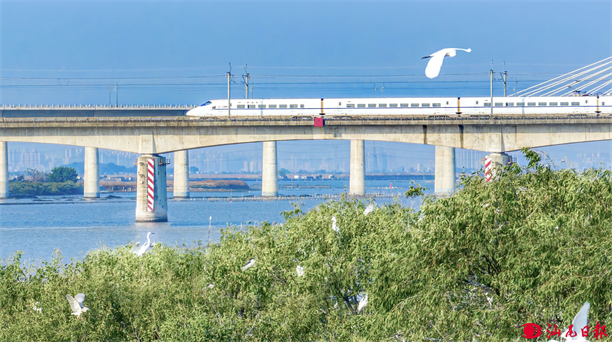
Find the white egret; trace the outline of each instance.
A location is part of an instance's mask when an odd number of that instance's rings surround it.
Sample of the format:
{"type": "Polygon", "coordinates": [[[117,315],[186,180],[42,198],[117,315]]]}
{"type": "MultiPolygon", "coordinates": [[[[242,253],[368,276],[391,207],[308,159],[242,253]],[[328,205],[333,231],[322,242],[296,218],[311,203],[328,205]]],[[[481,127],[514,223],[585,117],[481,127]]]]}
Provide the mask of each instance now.
{"type": "Polygon", "coordinates": [[[130,251],[130,252],[135,254],[137,253],[140,246],[140,242],[136,242],[132,247],[130,251]]]}
{"type": "Polygon", "coordinates": [[[361,298],[358,305],[357,312],[360,312],[367,305],[368,301],[368,294],[365,295],[365,296],[361,298]]]}
{"type": "Polygon", "coordinates": [[[211,283],[210,284],[209,283],[207,287],[208,289],[212,289],[216,286],[215,285],[211,283]]]}
{"type": "Polygon", "coordinates": [[[373,212],[375,207],[374,204],[370,204],[365,210],[363,214],[365,215],[363,216],[367,216],[369,213],[373,212]]]}
{"type": "Polygon", "coordinates": [[[255,258],[251,258],[242,268],[243,273],[245,271],[251,267],[255,265],[255,258]]]}
{"type": "Polygon", "coordinates": [[[151,234],[156,234],[152,232],[148,232],[147,237],[147,242],[141,247],[140,248],[136,254],[138,255],[136,256],[142,256],[149,248],[151,244],[150,237],[151,234]]]}
{"type": "Polygon", "coordinates": [[[80,319],[80,315],[84,312],[89,310],[89,308],[85,306],[83,306],[83,302],[86,296],[82,293],[78,293],[74,298],[70,295],[66,295],[66,297],[69,302],[72,311],[72,315],[78,316],[76,317],[80,319]]]}
{"type": "MultiPolygon", "coordinates": [[[[590,302],[585,302],[585,303],[577,314],[574,318],[572,322],[572,331],[577,335],[574,337],[568,335],[569,329],[566,329],[560,336],[565,339],[569,342],[588,342],[585,337],[582,337],[582,329],[587,326],[588,320],[588,314],[590,307],[590,302]]],[[[555,340],[549,340],[549,342],[558,342],[555,340]]]]}
{"type": "Polygon", "coordinates": [[[39,313],[42,313],[42,308],[40,308],[37,306],[41,304],[37,301],[34,305],[33,303],[33,310],[39,313]]]}
{"type": "Polygon", "coordinates": [[[298,265],[296,268],[296,270],[298,277],[302,277],[304,274],[304,269],[303,267],[298,265]]]}
{"type": "Polygon", "coordinates": [[[332,224],[332,229],[338,233],[340,233],[340,230],[337,224],[337,220],[335,216],[333,216],[332,219],[333,223],[332,224]]]}
{"type": "Polygon", "coordinates": [[[428,56],[423,57],[422,59],[426,59],[431,58],[426,68],[425,73],[428,78],[432,79],[438,76],[443,63],[444,57],[456,57],[456,51],[459,50],[465,51],[469,53],[471,50],[470,48],[466,49],[456,48],[445,48],[434,53],[428,56]]]}

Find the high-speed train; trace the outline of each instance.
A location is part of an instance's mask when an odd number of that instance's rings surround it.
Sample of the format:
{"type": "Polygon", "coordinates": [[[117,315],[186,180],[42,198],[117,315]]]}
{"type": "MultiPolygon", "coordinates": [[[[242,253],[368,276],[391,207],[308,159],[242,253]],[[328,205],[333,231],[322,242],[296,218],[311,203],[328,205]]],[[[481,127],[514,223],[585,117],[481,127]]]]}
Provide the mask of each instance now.
{"type": "Polygon", "coordinates": [[[493,105],[493,114],[497,115],[506,114],[569,114],[612,113],[612,95],[600,96],[540,97],[494,97],[491,105],[491,97],[439,98],[335,98],[313,99],[231,99],[228,111],[228,99],[211,100],[187,112],[187,116],[214,117],[227,117],[228,113],[233,117],[252,116],[312,116],[325,115],[356,116],[431,115],[440,114],[444,115],[459,114],[490,114],[493,105]]]}

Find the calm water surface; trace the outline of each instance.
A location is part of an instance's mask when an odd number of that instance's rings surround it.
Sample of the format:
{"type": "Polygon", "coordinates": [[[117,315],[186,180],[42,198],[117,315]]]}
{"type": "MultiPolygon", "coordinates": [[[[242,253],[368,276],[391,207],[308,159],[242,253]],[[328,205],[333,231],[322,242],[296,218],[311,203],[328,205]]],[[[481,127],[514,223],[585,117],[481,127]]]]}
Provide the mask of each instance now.
{"type": "MultiPolygon", "coordinates": [[[[232,201],[208,202],[204,197],[218,196],[223,197],[260,196],[260,191],[235,193],[192,193],[192,198],[187,200],[169,200],[168,223],[136,223],[134,218],[135,214],[135,193],[118,194],[118,198],[106,198],[106,194],[95,200],[84,200],[81,196],[41,197],[37,199],[12,199],[0,201],[0,259],[7,259],[17,251],[24,251],[23,259],[30,261],[41,259],[49,260],[55,249],[59,249],[64,257],[64,261],[83,258],[88,251],[99,248],[125,245],[132,241],[144,242],[148,231],[156,232],[152,240],[169,245],[192,245],[196,242],[219,241],[220,229],[230,225],[237,226],[262,222],[282,222],[283,218],[280,212],[292,209],[292,203],[297,201],[254,201],[250,202],[232,201]],[[209,237],[209,217],[212,217],[211,228],[209,237]]],[[[349,182],[337,181],[303,182],[279,182],[280,186],[290,185],[311,186],[321,185],[332,187],[323,189],[280,189],[281,195],[311,195],[338,194],[346,191],[349,182]]],[[[407,181],[392,181],[394,189],[388,189],[391,181],[367,181],[367,192],[404,193],[411,183],[407,181]]],[[[302,210],[310,210],[324,200],[306,199],[296,202],[302,206],[302,210]]],[[[377,199],[377,204],[383,204],[394,199],[377,199]]],[[[401,199],[402,203],[410,206],[411,200],[401,199]]],[[[434,184],[421,183],[432,189],[434,184]]],[[[249,183],[251,187],[258,183],[249,183]]]]}

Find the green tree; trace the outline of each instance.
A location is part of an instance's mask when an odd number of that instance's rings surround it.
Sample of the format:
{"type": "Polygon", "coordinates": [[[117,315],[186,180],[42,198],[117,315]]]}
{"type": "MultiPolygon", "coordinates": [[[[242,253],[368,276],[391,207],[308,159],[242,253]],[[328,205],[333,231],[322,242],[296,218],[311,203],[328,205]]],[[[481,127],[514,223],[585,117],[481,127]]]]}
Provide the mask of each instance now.
{"type": "Polygon", "coordinates": [[[47,179],[51,182],[57,182],[62,183],[68,181],[76,182],[77,178],[77,171],[73,168],[60,166],[52,169],[51,173],[47,179]]]}

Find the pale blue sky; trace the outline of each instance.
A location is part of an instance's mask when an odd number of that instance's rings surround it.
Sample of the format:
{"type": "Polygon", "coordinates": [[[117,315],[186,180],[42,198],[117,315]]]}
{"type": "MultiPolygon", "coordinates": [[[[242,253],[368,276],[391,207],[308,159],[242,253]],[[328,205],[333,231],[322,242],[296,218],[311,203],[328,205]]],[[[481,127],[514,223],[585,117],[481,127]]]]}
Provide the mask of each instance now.
{"type": "MultiPolygon", "coordinates": [[[[495,71],[502,71],[502,61],[506,62],[510,94],[517,82],[520,89],[612,55],[612,1],[479,1],[307,2],[117,1],[0,1],[0,104],[108,104],[109,86],[119,83],[119,104],[192,104],[226,96],[225,75],[230,61],[234,67],[233,96],[242,97],[241,76],[247,63],[256,97],[365,97],[382,96],[383,83],[386,96],[488,96],[488,73],[493,59],[495,71]],[[446,60],[440,76],[433,81],[424,77],[425,61],[420,58],[445,47],[472,48],[472,53],[459,53],[457,57],[446,60]]],[[[287,143],[288,151],[298,147],[322,149],[327,142],[311,142],[307,144],[287,143]]],[[[406,149],[423,152],[433,161],[433,147],[415,146],[406,149]]],[[[609,148],[609,143],[597,143],[589,149],[609,148]]],[[[571,151],[573,146],[555,148],[559,151],[571,151]]],[[[501,93],[501,82],[495,82],[496,93],[501,93]]],[[[111,100],[115,102],[115,91],[111,90],[111,100]]]]}

